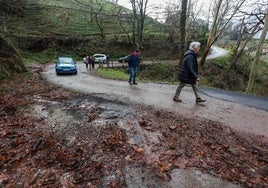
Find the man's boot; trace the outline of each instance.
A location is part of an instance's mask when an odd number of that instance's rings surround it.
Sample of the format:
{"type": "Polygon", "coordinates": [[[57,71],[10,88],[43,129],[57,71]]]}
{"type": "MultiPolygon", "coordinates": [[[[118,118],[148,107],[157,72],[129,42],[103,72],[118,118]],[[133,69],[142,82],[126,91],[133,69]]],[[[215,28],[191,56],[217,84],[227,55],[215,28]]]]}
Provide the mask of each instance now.
{"type": "Polygon", "coordinates": [[[175,97],[174,95],[173,100],[173,101],[178,102],[182,102],[182,101],[179,97],[175,97]]]}
{"type": "Polygon", "coordinates": [[[129,79],[128,82],[131,86],[132,84],[131,79],[129,79]]]}
{"type": "Polygon", "coordinates": [[[203,99],[199,97],[199,98],[196,99],[196,103],[202,102],[206,102],[207,101],[203,99]]]}
{"type": "Polygon", "coordinates": [[[135,77],[133,80],[133,84],[136,85],[138,84],[136,81],[135,77]]]}

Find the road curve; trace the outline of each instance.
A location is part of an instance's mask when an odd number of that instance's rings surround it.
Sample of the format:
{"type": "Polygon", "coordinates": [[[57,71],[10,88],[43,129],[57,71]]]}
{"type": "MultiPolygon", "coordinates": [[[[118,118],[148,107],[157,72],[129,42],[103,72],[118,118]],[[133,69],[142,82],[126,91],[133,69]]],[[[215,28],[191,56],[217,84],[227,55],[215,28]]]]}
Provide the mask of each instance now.
{"type": "Polygon", "coordinates": [[[202,97],[207,99],[207,102],[203,104],[196,104],[194,94],[191,87],[185,87],[181,94],[182,103],[177,103],[172,101],[177,85],[173,85],[150,83],[140,83],[134,86],[130,86],[126,81],[121,81],[105,79],[94,76],[88,71],[86,70],[85,65],[81,62],[77,62],[78,74],[69,76],[57,76],[55,73],[54,64],[48,65],[42,73],[42,76],[51,83],[72,90],[83,93],[100,95],[105,98],[114,99],[129,103],[151,106],[157,109],[162,109],[174,112],[185,116],[192,117],[207,118],[207,119],[220,122],[234,129],[261,136],[265,139],[268,139],[268,112],[264,110],[259,109],[245,105],[227,101],[212,97],[203,93],[202,97]]]}

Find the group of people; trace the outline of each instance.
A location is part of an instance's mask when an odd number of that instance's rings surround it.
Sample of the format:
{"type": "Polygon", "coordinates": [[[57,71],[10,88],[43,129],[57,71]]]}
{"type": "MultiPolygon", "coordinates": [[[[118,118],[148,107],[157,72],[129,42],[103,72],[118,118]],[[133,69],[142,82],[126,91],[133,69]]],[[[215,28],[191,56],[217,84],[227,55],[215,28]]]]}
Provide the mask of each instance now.
{"type": "MultiPolygon", "coordinates": [[[[189,49],[184,55],[183,61],[180,68],[179,73],[179,84],[176,90],[175,94],[173,98],[173,101],[178,102],[182,102],[182,101],[179,97],[180,94],[182,90],[186,84],[190,84],[193,89],[196,99],[196,103],[199,103],[207,101],[203,99],[202,99],[199,92],[198,87],[198,83],[200,79],[198,69],[197,55],[200,49],[201,45],[199,42],[194,42],[190,43],[189,49]]],[[[137,70],[140,63],[140,57],[139,50],[134,50],[130,56],[128,60],[128,68],[129,76],[128,83],[131,85],[137,85],[138,83],[136,82],[137,70]]],[[[92,66],[93,69],[94,67],[94,61],[91,56],[87,56],[87,58],[83,60],[86,64],[87,70],[89,65],[90,65],[90,71],[92,66]]]]}
{"type": "MultiPolygon", "coordinates": [[[[198,88],[198,83],[200,80],[198,68],[197,55],[200,49],[201,45],[199,42],[194,42],[190,43],[189,49],[184,55],[183,61],[180,68],[179,73],[179,84],[176,90],[175,94],[173,98],[173,101],[178,102],[182,102],[182,101],[179,97],[180,94],[183,88],[186,84],[190,84],[193,89],[196,99],[196,103],[199,103],[206,102],[206,100],[201,98],[200,95],[198,88]]],[[[134,50],[130,57],[128,61],[129,75],[130,73],[129,79],[128,81],[130,85],[135,84],[137,84],[136,79],[137,70],[138,66],[140,63],[139,52],[138,50],[134,50]]]]}
{"type": "Polygon", "coordinates": [[[83,60],[86,65],[86,69],[91,71],[91,70],[95,68],[95,62],[92,56],[87,56],[83,58],[83,60]]]}

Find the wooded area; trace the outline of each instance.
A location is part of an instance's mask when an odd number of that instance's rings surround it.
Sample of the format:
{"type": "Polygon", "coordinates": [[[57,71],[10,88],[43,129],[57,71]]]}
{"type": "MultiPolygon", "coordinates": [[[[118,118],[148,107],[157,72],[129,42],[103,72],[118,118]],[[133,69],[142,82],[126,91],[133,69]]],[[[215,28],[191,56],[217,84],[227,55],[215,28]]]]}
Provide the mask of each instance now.
{"type": "MultiPolygon", "coordinates": [[[[207,55],[210,53],[211,47],[217,43],[229,48],[232,57],[229,64],[229,70],[247,72],[247,67],[251,67],[249,75],[248,86],[246,92],[251,93],[256,74],[263,49],[267,48],[267,43],[264,37],[267,35],[265,15],[267,15],[267,3],[263,1],[254,2],[250,4],[244,0],[235,1],[233,0],[216,0],[209,4],[205,12],[203,12],[201,7],[197,8],[199,1],[194,1],[170,2],[163,13],[165,20],[162,24],[148,17],[149,8],[157,12],[159,7],[148,7],[149,0],[129,0],[133,10],[129,10],[119,6],[115,8],[110,8],[117,4],[117,1],[107,1],[97,0],[97,2],[80,0],[67,2],[81,12],[81,20],[88,20],[88,24],[87,28],[91,28],[91,24],[95,24],[96,31],[104,42],[112,34],[118,41],[123,36],[127,37],[128,41],[132,48],[143,49],[148,43],[153,41],[145,41],[144,35],[153,34],[157,34],[154,41],[159,40],[157,46],[168,46],[167,51],[172,51],[178,54],[179,62],[180,63],[189,43],[194,40],[201,42],[203,47],[200,63],[201,67],[205,65],[207,55]],[[259,40],[258,48],[250,43],[256,43],[255,34],[262,31],[263,39],[259,40]],[[242,56],[246,54],[252,57],[241,69],[242,56]],[[112,26],[109,17],[114,21],[112,26]],[[167,36],[166,42],[163,38],[167,36]],[[227,36],[231,37],[228,40],[227,36]]],[[[7,1],[1,0],[1,32],[5,39],[11,31],[8,27],[14,17],[26,16],[30,13],[36,11],[36,7],[40,9],[47,7],[70,10],[64,2],[56,2],[43,0],[38,3],[31,0],[21,0],[14,3],[7,1]]],[[[73,18],[67,13],[61,18],[68,24],[73,18]]],[[[49,19],[44,19],[42,25],[50,24],[49,19]]]]}

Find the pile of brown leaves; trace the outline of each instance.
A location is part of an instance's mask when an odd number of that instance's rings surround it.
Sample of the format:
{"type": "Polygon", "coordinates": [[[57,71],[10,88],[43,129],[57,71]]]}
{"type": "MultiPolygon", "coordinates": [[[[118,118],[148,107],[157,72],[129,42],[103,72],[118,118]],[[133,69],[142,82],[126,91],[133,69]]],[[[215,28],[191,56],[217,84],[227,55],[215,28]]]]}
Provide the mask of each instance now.
{"type": "Polygon", "coordinates": [[[175,167],[183,169],[199,169],[205,172],[227,180],[234,183],[242,185],[246,187],[264,187],[268,186],[268,143],[265,143],[256,136],[234,131],[229,128],[218,123],[208,120],[201,120],[175,116],[174,114],[164,112],[159,112],[149,118],[148,123],[152,118],[154,123],[150,122],[150,129],[160,130],[162,144],[157,150],[161,153],[159,162],[163,170],[169,170],[175,167]]]}
{"type": "MultiPolygon", "coordinates": [[[[127,137],[124,131],[120,130],[116,126],[108,125],[103,131],[93,129],[81,130],[81,133],[72,146],[68,146],[63,138],[51,131],[42,118],[38,118],[33,115],[28,107],[35,102],[34,98],[41,98],[52,101],[63,101],[70,98],[76,94],[64,90],[58,87],[51,86],[41,79],[39,73],[35,73],[27,78],[17,77],[13,80],[6,81],[1,84],[0,105],[0,114],[1,118],[0,123],[0,186],[9,187],[20,186],[27,187],[31,186],[35,187],[39,186],[58,187],[66,186],[69,187],[84,186],[105,185],[113,187],[120,187],[124,186],[123,173],[121,168],[126,163],[125,154],[132,154],[133,158],[137,155],[137,160],[140,154],[126,144],[127,137]],[[118,176],[111,181],[103,182],[103,176],[109,174],[109,171],[113,171],[118,176]],[[89,140],[89,144],[85,144],[85,139],[89,140]]],[[[93,111],[91,115],[93,119],[88,119],[88,121],[92,121],[98,112],[93,111]]]]}

